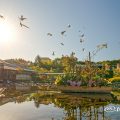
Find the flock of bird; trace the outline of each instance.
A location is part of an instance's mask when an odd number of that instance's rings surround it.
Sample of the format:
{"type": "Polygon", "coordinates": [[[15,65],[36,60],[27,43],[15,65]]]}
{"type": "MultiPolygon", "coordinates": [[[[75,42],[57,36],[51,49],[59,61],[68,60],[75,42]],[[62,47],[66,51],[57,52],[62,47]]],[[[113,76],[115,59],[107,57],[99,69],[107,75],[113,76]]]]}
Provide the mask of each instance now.
{"type": "MultiPolygon", "coordinates": [[[[23,27],[30,28],[24,24],[23,23],[24,20],[28,18],[23,17],[23,15],[19,16],[21,17],[18,17],[20,21],[20,23],[19,23],[21,27],[23,27]]],[[[2,15],[0,15],[0,18],[4,20],[5,20],[5,17],[2,15]]]]}
{"type": "Polygon", "coordinates": [[[0,15],[1,20],[2,19],[5,19],[3,15],[0,15]]]}
{"type": "Polygon", "coordinates": [[[23,27],[29,28],[29,27],[22,23],[22,22],[26,19],[28,18],[24,18],[22,14],[20,17],[18,17],[20,21],[20,26],[23,27]]]}
{"type": "MultiPolygon", "coordinates": [[[[68,29],[70,28],[71,28],[71,25],[69,23],[67,27],[66,26],[67,29],[65,30],[64,30],[60,32],[61,36],[66,36],[65,33],[67,33],[67,30],[68,29]]],[[[86,36],[82,33],[81,35],[80,33],[80,43],[83,43],[85,41],[84,37],[86,36]]],[[[52,37],[53,35],[53,34],[49,32],[48,31],[47,36],[52,37]]],[[[55,51],[53,51],[52,53],[53,57],[55,55],[55,51]]],[[[64,44],[65,43],[61,42],[60,45],[64,46],[64,44]]],[[[85,51],[85,48],[82,48],[82,51],[85,51]]],[[[82,32],[80,30],[77,32],[82,32]]]]}
{"type": "MultiPolygon", "coordinates": [[[[94,56],[98,53],[97,52],[104,48],[107,48],[107,43],[103,44],[98,45],[96,50],[92,52],[92,56],[94,56]]],[[[28,19],[24,17],[23,16],[22,14],[19,18],[18,16],[19,20],[19,23],[21,27],[23,27],[30,28],[24,24],[23,25],[24,20],[28,19]]],[[[85,35],[83,32],[81,35],[80,33],[80,43],[83,44],[81,43],[85,42],[85,37],[84,39],[85,35]]],[[[65,36],[65,34],[67,31],[68,30],[64,30],[60,32],[61,36],[65,36]]],[[[47,32],[47,36],[52,37],[53,35],[53,34],[49,32],[48,34],[47,32]]],[[[2,15],[0,15],[0,18],[4,20],[6,18],[2,15]]],[[[70,23],[67,27],[67,29],[71,28],[71,27],[70,23]]],[[[64,46],[64,43],[62,42],[61,41],[60,45],[64,46]]],[[[55,56],[55,51],[54,52],[53,50],[52,55],[55,56]]],[[[85,50],[85,48],[82,48],[83,53],[85,50]]],[[[80,29],[78,32],[81,33],[80,29]]],[[[72,52],[73,53],[75,53],[73,55],[76,53],[72,52]]]]}

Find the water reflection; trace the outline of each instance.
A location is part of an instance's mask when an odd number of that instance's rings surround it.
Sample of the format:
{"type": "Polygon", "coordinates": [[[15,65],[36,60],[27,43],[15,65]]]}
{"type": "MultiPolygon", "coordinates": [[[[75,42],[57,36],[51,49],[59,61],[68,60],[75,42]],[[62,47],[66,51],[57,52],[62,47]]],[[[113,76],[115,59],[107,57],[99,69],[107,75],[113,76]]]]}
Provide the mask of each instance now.
{"type": "MultiPolygon", "coordinates": [[[[119,106],[120,102],[115,99],[114,97],[109,94],[104,94],[106,95],[100,94],[102,95],[95,94],[97,95],[83,94],[66,94],[41,91],[37,91],[33,92],[32,90],[27,91],[23,91],[15,90],[15,88],[13,87],[9,87],[3,92],[4,96],[5,97],[0,97],[0,103],[1,107],[0,108],[2,108],[2,106],[10,102],[21,104],[25,103],[23,102],[28,102],[32,101],[34,102],[34,106],[38,109],[42,106],[40,105],[46,105],[46,107],[53,104],[54,106],[52,107],[57,108],[59,108],[58,111],[54,111],[56,112],[56,115],[59,110],[63,110],[63,114],[56,119],[54,116],[48,117],[48,119],[55,120],[59,119],[60,120],[87,120],[85,119],[92,120],[112,120],[116,120],[118,119],[114,116],[117,114],[117,116],[119,116],[119,112],[114,114],[112,112],[113,116],[110,116],[111,113],[109,113],[105,112],[105,108],[107,105],[114,104],[112,105],[118,104],[119,106]]],[[[46,115],[47,117],[47,112],[46,115]]]]}

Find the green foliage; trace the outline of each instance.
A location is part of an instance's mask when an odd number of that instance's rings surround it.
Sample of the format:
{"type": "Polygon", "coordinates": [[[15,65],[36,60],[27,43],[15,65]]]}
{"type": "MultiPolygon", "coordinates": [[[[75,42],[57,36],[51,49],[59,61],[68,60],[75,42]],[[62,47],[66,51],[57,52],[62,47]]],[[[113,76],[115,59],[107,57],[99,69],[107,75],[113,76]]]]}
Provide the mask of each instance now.
{"type": "Polygon", "coordinates": [[[116,70],[118,69],[114,70],[114,77],[120,77],[120,70],[116,70]]]}
{"type": "Polygon", "coordinates": [[[59,72],[63,72],[63,67],[61,63],[61,59],[59,58],[54,59],[56,60],[52,60],[48,58],[49,59],[45,61],[41,58],[43,57],[40,57],[38,54],[35,58],[35,61],[33,65],[31,65],[31,68],[37,71],[42,73],[43,72],[56,72],[54,73],[59,72]]]}
{"type": "Polygon", "coordinates": [[[112,77],[114,78],[110,78],[109,81],[109,82],[113,83],[118,82],[120,82],[120,77],[112,77]]]}
{"type": "Polygon", "coordinates": [[[107,86],[108,85],[108,81],[104,79],[103,79],[99,82],[99,86],[107,86]]]}
{"type": "Polygon", "coordinates": [[[74,55],[76,54],[72,52],[70,56],[62,56],[61,61],[61,63],[64,68],[64,72],[68,73],[72,73],[72,75],[75,71],[77,60],[77,59],[74,55]]]}
{"type": "Polygon", "coordinates": [[[35,58],[35,64],[34,62],[35,66],[37,66],[41,67],[42,64],[41,59],[41,58],[38,54],[35,58]]]}
{"type": "MultiPolygon", "coordinates": [[[[79,60],[75,57],[75,53],[72,52],[70,55],[62,56],[61,58],[57,58],[53,60],[49,60],[45,62],[42,61],[42,56],[41,58],[38,54],[35,58],[34,64],[33,62],[27,61],[23,59],[15,59],[7,60],[11,63],[17,63],[28,67],[36,71],[41,73],[48,72],[62,73],[63,72],[67,74],[63,76],[57,76],[55,83],[55,84],[60,85],[66,85],[68,80],[75,81],[82,81],[82,85],[88,85],[90,80],[92,80],[96,82],[96,85],[106,85],[107,83],[107,81],[103,79],[109,79],[113,77],[120,77],[120,70],[115,69],[113,70],[105,70],[104,65],[107,64],[113,67],[116,66],[116,65],[120,60],[106,61],[98,62],[101,67],[99,67],[97,63],[88,61],[82,62],[84,61],[77,61],[79,60]]],[[[33,79],[38,80],[39,78],[39,76],[35,76],[37,75],[33,76],[33,79]]],[[[116,81],[119,81],[119,79],[113,78],[115,80],[109,80],[114,82],[116,81]]]]}
{"type": "Polygon", "coordinates": [[[76,81],[74,82],[82,81],[82,85],[85,86],[87,85],[87,81],[83,79],[80,79],[82,78],[76,75],[68,74],[67,74],[63,76],[57,76],[56,81],[55,79],[55,84],[58,85],[69,85],[68,81],[76,81]]]}
{"type": "Polygon", "coordinates": [[[105,78],[112,78],[113,76],[113,70],[107,70],[105,76],[105,78]]]}
{"type": "Polygon", "coordinates": [[[98,81],[96,80],[100,80],[100,76],[99,75],[95,75],[97,76],[93,77],[93,80],[98,81]]]}
{"type": "Polygon", "coordinates": [[[96,63],[102,64],[106,64],[113,65],[113,66],[120,62],[120,59],[116,60],[112,60],[110,61],[111,60],[104,61],[100,61],[96,63]]]}
{"type": "Polygon", "coordinates": [[[65,84],[63,80],[62,76],[57,76],[56,81],[55,79],[55,84],[58,85],[64,85],[65,84]]]}
{"type": "Polygon", "coordinates": [[[66,85],[68,80],[72,79],[73,78],[69,75],[65,75],[63,76],[57,76],[56,81],[55,79],[55,84],[58,85],[66,85]]]}

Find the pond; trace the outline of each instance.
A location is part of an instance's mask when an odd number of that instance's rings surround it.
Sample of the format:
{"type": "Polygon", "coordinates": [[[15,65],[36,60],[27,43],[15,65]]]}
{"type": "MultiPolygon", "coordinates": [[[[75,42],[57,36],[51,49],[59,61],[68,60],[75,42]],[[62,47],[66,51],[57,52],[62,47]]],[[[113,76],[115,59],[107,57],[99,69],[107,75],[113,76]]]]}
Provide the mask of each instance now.
{"type": "Polygon", "coordinates": [[[8,89],[3,92],[4,96],[0,97],[0,120],[119,120],[120,118],[120,101],[119,101],[109,94],[87,94],[83,93],[77,94],[68,94],[58,93],[51,91],[35,91],[37,92],[29,91],[16,91],[13,87],[12,89],[8,89]]]}

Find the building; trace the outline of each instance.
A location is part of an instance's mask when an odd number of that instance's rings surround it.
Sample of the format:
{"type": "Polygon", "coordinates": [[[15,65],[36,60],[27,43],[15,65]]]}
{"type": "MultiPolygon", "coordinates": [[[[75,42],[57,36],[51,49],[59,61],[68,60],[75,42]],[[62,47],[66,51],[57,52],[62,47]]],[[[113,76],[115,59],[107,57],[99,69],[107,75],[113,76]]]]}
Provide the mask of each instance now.
{"type": "Polygon", "coordinates": [[[32,75],[36,74],[34,73],[36,72],[32,70],[27,67],[22,66],[19,64],[20,65],[16,64],[12,64],[2,60],[0,60],[0,81],[8,81],[23,80],[32,80],[32,75]]]}
{"type": "Polygon", "coordinates": [[[41,57],[41,62],[44,63],[50,63],[51,61],[51,59],[47,57],[41,57]]]}

